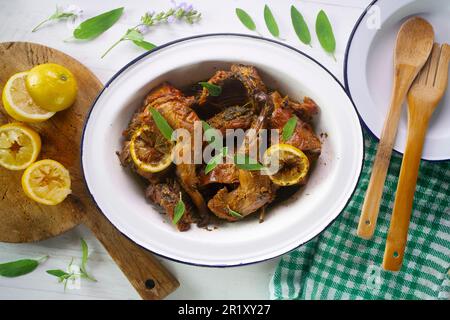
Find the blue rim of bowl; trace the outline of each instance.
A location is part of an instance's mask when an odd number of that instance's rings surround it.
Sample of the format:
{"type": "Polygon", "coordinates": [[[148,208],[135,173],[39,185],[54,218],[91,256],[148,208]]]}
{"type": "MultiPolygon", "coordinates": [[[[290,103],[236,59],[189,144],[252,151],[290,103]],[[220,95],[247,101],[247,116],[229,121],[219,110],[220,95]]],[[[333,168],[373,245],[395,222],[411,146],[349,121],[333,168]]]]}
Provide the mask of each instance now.
{"type": "MultiPolygon", "coordinates": [[[[349,55],[352,43],[355,35],[361,24],[371,7],[375,5],[379,0],[374,0],[366,8],[358,19],[350,35],[346,48],[344,59],[344,70],[343,70],[345,90],[346,90],[347,94],[351,100],[360,119],[362,125],[371,135],[375,140],[379,141],[379,137],[371,130],[365,122],[363,118],[356,107],[356,105],[351,94],[349,84],[348,73],[349,55]]],[[[439,159],[437,160],[422,158],[423,161],[441,163],[439,162],[443,162],[450,161],[450,159],[439,159]]],[[[398,155],[402,156],[404,152],[400,152],[400,151],[393,148],[393,151],[398,155]]]]}
{"type": "Polygon", "coordinates": [[[85,134],[86,128],[91,114],[98,100],[103,93],[116,78],[123,72],[131,66],[147,56],[164,48],[178,43],[195,39],[202,38],[222,36],[230,36],[256,39],[277,44],[292,50],[300,54],[314,62],[323,69],[337,82],[349,99],[358,116],[360,128],[363,154],[355,187],[351,194],[336,217],[312,238],[298,244],[295,248],[269,258],[242,263],[222,264],[207,264],[197,263],[176,259],[151,250],[141,245],[122,232],[103,212],[92,193],[87,182],[85,183],[89,194],[92,200],[95,204],[97,208],[122,235],[141,248],[156,255],[174,262],[200,267],[221,268],[234,267],[250,265],[274,259],[293,251],[304,245],[322,233],[335,222],[345,209],[352,198],[359,184],[363,168],[365,151],[364,137],[361,120],[353,101],[342,83],[325,67],[315,59],[301,51],[289,45],[274,40],[252,35],[236,33],[209,33],[182,38],[166,43],[142,54],[128,63],[115,74],[111,78],[105,85],[94,100],[91,106],[84,123],[82,132],[80,156],[81,167],[84,181],[86,181],[83,160],[83,154],[85,134]]]}

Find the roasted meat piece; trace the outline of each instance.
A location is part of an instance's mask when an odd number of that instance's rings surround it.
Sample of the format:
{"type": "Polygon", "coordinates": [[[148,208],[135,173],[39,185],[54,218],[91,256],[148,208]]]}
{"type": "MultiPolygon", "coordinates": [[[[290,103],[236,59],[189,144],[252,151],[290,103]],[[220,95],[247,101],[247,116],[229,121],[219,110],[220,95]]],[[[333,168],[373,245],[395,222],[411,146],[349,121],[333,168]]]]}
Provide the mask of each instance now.
{"type": "MultiPolygon", "coordinates": [[[[209,91],[205,88],[201,91],[200,97],[198,99],[198,103],[201,107],[207,103],[209,105],[218,106],[222,110],[227,107],[235,105],[243,105],[249,101],[253,101],[255,94],[262,92],[267,92],[266,87],[254,66],[248,66],[240,64],[233,64],[231,67],[231,71],[218,71],[208,82],[222,87],[222,94],[218,97],[213,97],[209,95],[209,91]]],[[[255,102],[251,106],[252,107],[256,106],[255,102]]]]}
{"type": "Polygon", "coordinates": [[[214,116],[207,121],[213,128],[219,129],[224,136],[227,129],[241,129],[246,130],[250,128],[256,117],[252,109],[248,105],[236,106],[229,107],[214,116]]]}
{"type": "MultiPolygon", "coordinates": [[[[243,216],[246,216],[265,206],[274,200],[276,189],[268,176],[256,171],[251,171],[238,169],[239,185],[236,189],[230,191],[225,187],[222,189],[208,202],[208,206],[213,213],[220,218],[230,221],[237,221],[237,217],[230,215],[230,209],[237,212],[243,216]]],[[[267,123],[272,112],[273,108],[273,103],[268,95],[260,93],[255,97],[259,104],[263,104],[260,115],[254,122],[251,128],[256,131],[248,131],[244,139],[244,143],[237,152],[247,156],[251,146],[257,143],[258,135],[261,129],[267,128],[267,123]]]]}
{"type": "Polygon", "coordinates": [[[297,102],[289,99],[288,97],[287,102],[287,104],[288,108],[292,109],[297,116],[301,119],[306,122],[311,122],[313,118],[313,117],[317,115],[319,111],[319,108],[317,104],[311,98],[307,97],[305,97],[302,103],[297,102]]]}
{"type": "MultiPolygon", "coordinates": [[[[190,107],[194,101],[194,98],[185,97],[180,90],[167,83],[164,83],[151,91],[147,96],[145,100],[145,104],[147,108],[153,108],[159,112],[167,121],[173,129],[187,129],[193,138],[194,135],[194,122],[200,120],[196,113],[190,107]]],[[[196,165],[192,163],[181,163],[176,166],[176,172],[182,187],[191,198],[194,204],[197,208],[201,217],[206,220],[208,212],[207,206],[202,194],[198,191],[199,181],[196,169],[196,165]]],[[[191,149],[191,159],[193,160],[196,156],[194,153],[195,149],[192,144],[191,149]]]]}
{"type": "Polygon", "coordinates": [[[321,152],[321,142],[314,132],[312,126],[308,123],[300,119],[289,106],[287,98],[282,98],[278,92],[274,92],[270,95],[274,104],[274,110],[270,120],[270,128],[279,130],[281,137],[281,132],[284,126],[289,119],[294,116],[297,117],[297,125],[291,138],[287,141],[285,143],[292,145],[301,150],[306,154],[311,161],[313,161],[317,159],[321,152]]]}
{"type": "Polygon", "coordinates": [[[160,206],[169,217],[171,222],[173,220],[175,207],[180,199],[180,193],[182,194],[182,198],[185,205],[185,211],[182,217],[177,224],[178,231],[185,231],[189,229],[191,223],[195,222],[193,218],[191,202],[189,201],[187,196],[182,191],[180,186],[175,179],[168,178],[160,183],[150,184],[147,188],[145,193],[147,198],[153,203],[160,206]]]}

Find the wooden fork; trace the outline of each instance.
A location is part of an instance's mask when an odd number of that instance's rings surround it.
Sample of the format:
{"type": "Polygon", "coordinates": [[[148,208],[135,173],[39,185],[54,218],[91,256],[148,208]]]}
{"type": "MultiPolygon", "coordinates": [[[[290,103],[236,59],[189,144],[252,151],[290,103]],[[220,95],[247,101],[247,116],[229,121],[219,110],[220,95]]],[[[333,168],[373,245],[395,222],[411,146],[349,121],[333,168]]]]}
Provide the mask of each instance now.
{"type": "Polygon", "coordinates": [[[431,56],[419,74],[409,92],[408,97],[408,135],[406,148],[403,158],[393,211],[383,259],[383,266],[384,270],[397,271],[401,269],[405,249],[414,196],[423,146],[430,118],[443,96],[447,87],[448,77],[448,69],[450,58],[450,45],[446,44],[441,46],[435,43],[431,56]]]}

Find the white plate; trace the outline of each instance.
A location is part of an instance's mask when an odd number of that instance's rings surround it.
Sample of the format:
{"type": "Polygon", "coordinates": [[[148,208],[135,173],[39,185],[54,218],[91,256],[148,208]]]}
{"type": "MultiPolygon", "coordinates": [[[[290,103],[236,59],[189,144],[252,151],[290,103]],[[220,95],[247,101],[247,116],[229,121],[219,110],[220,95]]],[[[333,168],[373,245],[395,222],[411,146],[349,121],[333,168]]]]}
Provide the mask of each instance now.
{"type": "Polygon", "coordinates": [[[138,244],[158,254],[174,260],[197,265],[216,266],[232,266],[256,262],[275,257],[289,251],[310,240],[326,228],[341,212],[349,200],[356,186],[361,170],[363,158],[363,143],[362,132],[358,117],[350,99],[341,85],[328,71],[310,58],[285,45],[255,37],[239,35],[222,34],[199,36],[181,40],[165,45],[133,61],[112,78],[94,104],[85,126],[82,147],[82,164],[87,185],[95,202],[108,219],[123,233],[138,244]],[[256,65],[267,85],[300,100],[305,95],[312,97],[321,106],[321,112],[317,125],[317,132],[327,132],[328,136],[323,147],[323,153],[306,187],[293,199],[269,211],[265,223],[259,224],[256,216],[237,223],[221,225],[217,230],[209,231],[195,227],[186,232],[177,232],[164,215],[158,214],[144,198],[144,191],[136,176],[120,166],[115,152],[121,148],[121,133],[127,126],[132,115],[141,104],[146,93],[153,87],[166,80],[179,87],[200,81],[212,75],[217,68],[228,67],[234,62],[256,65]]]}
{"type": "MultiPolygon", "coordinates": [[[[378,138],[380,137],[390,98],[393,75],[393,53],[396,36],[401,24],[408,18],[412,16],[420,16],[428,20],[434,27],[437,43],[450,42],[450,0],[378,0],[373,3],[373,7],[369,7],[359,20],[350,39],[347,50],[344,73],[346,86],[356,106],[360,116],[370,131],[378,138]],[[377,31],[372,26],[379,12],[380,16],[381,28],[377,31]]],[[[450,94],[448,90],[446,94],[433,116],[427,135],[422,157],[427,160],[450,160],[450,94]]],[[[401,119],[394,149],[402,154],[405,148],[407,129],[407,114],[405,106],[401,119]]]]}

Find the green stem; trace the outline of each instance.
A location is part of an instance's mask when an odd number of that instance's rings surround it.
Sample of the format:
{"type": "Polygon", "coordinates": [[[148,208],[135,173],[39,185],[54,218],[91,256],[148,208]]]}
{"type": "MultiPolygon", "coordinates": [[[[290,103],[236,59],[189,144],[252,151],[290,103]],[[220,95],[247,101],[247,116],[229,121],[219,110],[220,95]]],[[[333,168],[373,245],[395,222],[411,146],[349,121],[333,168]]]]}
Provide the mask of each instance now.
{"type": "Polygon", "coordinates": [[[33,32],[37,31],[37,29],[47,22],[51,20],[51,18],[49,18],[45,20],[38,24],[31,32],[33,32]]]}
{"type": "Polygon", "coordinates": [[[108,49],[105,52],[101,57],[103,59],[106,54],[107,54],[115,47],[121,42],[123,41],[123,37],[121,38],[116,42],[108,49]]]}
{"type": "Polygon", "coordinates": [[[39,264],[45,261],[49,258],[49,255],[46,255],[36,260],[39,264]]]}

